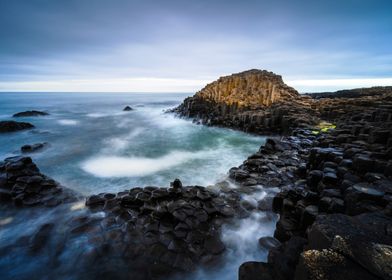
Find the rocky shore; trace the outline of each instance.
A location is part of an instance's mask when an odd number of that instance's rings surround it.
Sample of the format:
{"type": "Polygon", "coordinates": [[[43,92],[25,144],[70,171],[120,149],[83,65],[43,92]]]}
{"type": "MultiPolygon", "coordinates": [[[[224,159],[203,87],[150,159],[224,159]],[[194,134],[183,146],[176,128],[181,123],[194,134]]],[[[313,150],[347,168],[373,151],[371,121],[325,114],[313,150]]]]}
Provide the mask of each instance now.
{"type": "Polygon", "coordinates": [[[18,240],[13,244],[0,248],[0,257],[9,254],[9,249],[20,254],[29,254],[38,255],[49,251],[52,257],[46,268],[55,270],[64,252],[77,240],[84,240],[81,249],[80,261],[67,259],[66,262],[73,266],[72,270],[76,278],[105,279],[111,278],[124,279],[155,279],[192,272],[201,267],[213,267],[219,264],[225,251],[225,246],[220,237],[222,225],[240,217],[240,200],[200,186],[183,186],[180,180],[173,181],[170,187],[153,187],[135,188],[117,193],[102,193],[85,198],[68,189],[41,173],[30,157],[19,156],[5,159],[0,165],[0,200],[3,207],[32,208],[48,207],[55,210],[61,211],[61,215],[49,216],[39,230],[18,240]]]}
{"type": "MultiPolygon", "coordinates": [[[[266,219],[273,221],[278,217],[274,236],[259,236],[260,250],[269,250],[267,262],[254,261],[243,263],[239,268],[238,277],[242,280],[287,280],[392,279],[392,91],[390,87],[383,87],[304,96],[285,84],[280,76],[267,71],[251,70],[222,78],[212,83],[171,111],[202,124],[227,127],[263,135],[272,134],[254,155],[250,155],[241,166],[230,168],[227,179],[213,186],[183,186],[178,178],[168,186],[135,187],[116,193],[103,193],[85,197],[68,189],[42,173],[30,157],[21,156],[8,158],[0,162],[0,199],[2,207],[18,210],[43,209],[60,213],[52,216],[37,231],[0,248],[0,258],[13,254],[47,255],[51,257],[44,265],[57,273],[61,263],[79,279],[164,279],[175,276],[182,278],[199,268],[218,268],[228,251],[221,235],[223,226],[248,217],[255,213],[266,213],[266,219]],[[261,189],[266,193],[254,205],[245,197],[257,193],[261,189]],[[70,259],[66,249],[77,247],[78,256],[70,259]]],[[[31,124],[8,121],[0,123],[0,130],[11,131],[33,128],[31,124]]],[[[27,145],[25,151],[30,152],[44,144],[27,145]]],[[[51,276],[38,274],[38,278],[51,276]]]]}
{"type": "Polygon", "coordinates": [[[186,100],[173,111],[184,117],[188,117],[205,124],[223,126],[260,134],[277,133],[287,135],[281,139],[271,137],[257,154],[250,156],[240,167],[230,169],[230,177],[238,184],[248,186],[261,184],[266,187],[277,187],[281,190],[269,203],[266,199],[262,204],[262,210],[272,210],[280,215],[273,239],[269,237],[261,238],[259,243],[265,248],[269,248],[268,263],[252,262],[244,263],[239,270],[239,279],[392,279],[392,211],[392,87],[382,87],[312,95],[300,96],[292,89],[284,86],[280,77],[265,71],[252,70],[221,78],[186,100]],[[258,90],[253,90],[253,85],[257,86],[258,90]]]}

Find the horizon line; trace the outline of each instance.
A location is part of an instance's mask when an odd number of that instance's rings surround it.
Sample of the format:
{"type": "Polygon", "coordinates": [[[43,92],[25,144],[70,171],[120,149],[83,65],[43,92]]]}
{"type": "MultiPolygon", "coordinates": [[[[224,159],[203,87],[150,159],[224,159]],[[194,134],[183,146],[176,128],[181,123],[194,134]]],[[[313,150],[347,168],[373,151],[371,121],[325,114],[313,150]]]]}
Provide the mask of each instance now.
{"type": "MultiPolygon", "coordinates": [[[[142,94],[155,93],[195,93],[216,79],[184,79],[162,78],[111,78],[107,79],[79,79],[40,81],[0,81],[0,92],[6,92],[10,93],[15,92],[26,93],[33,92],[86,93],[138,93],[142,94]]],[[[384,78],[357,78],[323,79],[288,79],[284,82],[295,89],[300,93],[335,92],[339,90],[365,88],[383,86],[392,86],[392,77],[386,77],[384,78]]]]}

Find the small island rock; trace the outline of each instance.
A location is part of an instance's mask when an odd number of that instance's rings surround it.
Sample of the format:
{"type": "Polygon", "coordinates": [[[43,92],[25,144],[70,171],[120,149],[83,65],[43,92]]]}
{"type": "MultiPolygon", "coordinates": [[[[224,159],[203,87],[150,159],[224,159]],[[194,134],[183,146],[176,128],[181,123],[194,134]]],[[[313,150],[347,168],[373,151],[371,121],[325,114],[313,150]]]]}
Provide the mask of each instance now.
{"type": "Polygon", "coordinates": [[[0,121],[0,133],[14,132],[17,131],[29,129],[34,128],[34,125],[31,124],[26,122],[7,121],[0,121]]]}
{"type": "Polygon", "coordinates": [[[14,114],[13,117],[24,117],[41,116],[45,116],[49,115],[49,113],[40,111],[32,110],[30,111],[25,111],[14,114]]]}

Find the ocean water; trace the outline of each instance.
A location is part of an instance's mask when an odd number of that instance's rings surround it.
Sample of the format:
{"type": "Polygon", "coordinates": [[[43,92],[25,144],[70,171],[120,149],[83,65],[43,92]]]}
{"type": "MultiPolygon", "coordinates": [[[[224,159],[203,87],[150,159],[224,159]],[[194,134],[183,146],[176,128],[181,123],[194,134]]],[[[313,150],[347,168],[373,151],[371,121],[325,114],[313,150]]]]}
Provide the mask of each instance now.
{"type": "Polygon", "coordinates": [[[21,118],[16,120],[30,122],[37,127],[32,130],[0,135],[0,158],[18,155],[22,145],[48,141],[49,145],[44,151],[30,154],[43,173],[52,177],[64,185],[86,195],[102,192],[115,192],[134,187],[147,185],[168,186],[173,179],[180,178],[184,184],[205,185],[212,184],[225,177],[229,168],[241,164],[244,159],[259,148],[265,138],[226,129],[207,127],[194,124],[190,121],[177,118],[171,114],[165,114],[164,110],[177,106],[188,94],[64,93],[0,93],[0,120],[16,119],[11,117],[15,113],[27,110],[39,110],[49,112],[50,116],[21,118]],[[128,112],[121,111],[127,104],[135,110],[128,112]]]}
{"type": "MultiPolygon", "coordinates": [[[[48,142],[48,147],[39,152],[29,154],[37,164],[43,173],[50,176],[65,186],[85,195],[103,192],[116,192],[135,187],[148,185],[169,186],[169,182],[176,178],[180,178],[185,185],[209,185],[225,179],[230,168],[239,165],[251,154],[257,151],[264,142],[265,138],[227,129],[202,126],[163,112],[179,104],[189,94],[65,93],[0,93],[0,120],[11,120],[14,113],[27,110],[39,110],[49,112],[50,116],[21,118],[16,120],[30,122],[37,127],[32,130],[4,134],[0,134],[0,159],[21,154],[20,149],[21,145],[48,142]],[[135,110],[128,112],[121,111],[127,104],[135,110]]],[[[51,253],[47,252],[39,256],[32,256],[12,247],[15,242],[33,234],[44,224],[54,220],[60,223],[70,218],[64,216],[82,214],[84,210],[77,205],[63,206],[56,209],[12,209],[0,207],[0,252],[5,251],[7,257],[0,259],[0,276],[4,271],[4,279],[26,279],[33,275],[38,279],[79,279],[77,272],[73,271],[71,260],[76,259],[85,248],[83,239],[77,240],[65,247],[63,263],[54,271],[43,269],[51,260],[51,253]]],[[[273,235],[276,217],[268,213],[259,212],[223,227],[222,238],[227,247],[223,264],[217,269],[205,271],[199,270],[186,278],[190,280],[213,279],[228,280],[237,279],[238,268],[241,263],[252,260],[265,261],[268,253],[258,248],[258,238],[273,235]]],[[[243,198],[255,203],[269,193],[277,190],[260,187],[260,191],[243,198]]]]}

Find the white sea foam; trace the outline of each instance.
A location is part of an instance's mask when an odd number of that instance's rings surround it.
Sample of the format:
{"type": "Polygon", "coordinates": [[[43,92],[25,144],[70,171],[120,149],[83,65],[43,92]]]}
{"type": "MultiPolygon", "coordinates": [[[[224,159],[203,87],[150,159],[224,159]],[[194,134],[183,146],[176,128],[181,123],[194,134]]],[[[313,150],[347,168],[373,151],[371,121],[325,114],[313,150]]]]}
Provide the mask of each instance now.
{"type": "Polygon", "coordinates": [[[101,113],[90,113],[85,116],[93,118],[98,118],[107,116],[107,114],[101,113]]]}
{"type": "MultiPolygon", "coordinates": [[[[239,220],[233,225],[224,225],[222,228],[222,233],[221,237],[227,248],[225,256],[225,260],[223,265],[215,270],[205,270],[201,269],[187,279],[192,280],[200,280],[209,279],[230,280],[235,279],[238,272],[238,267],[243,263],[247,261],[266,261],[268,252],[260,248],[258,244],[258,238],[268,236],[272,236],[274,231],[276,220],[276,215],[263,212],[254,213],[247,218],[239,220]]],[[[179,280],[180,278],[175,279],[179,280]]]]}
{"type": "Polygon", "coordinates": [[[112,116],[118,116],[127,114],[129,112],[124,112],[120,111],[122,112],[105,113],[96,112],[94,113],[90,113],[86,114],[87,117],[94,118],[98,118],[112,116]]]}
{"type": "Polygon", "coordinates": [[[133,129],[130,133],[116,137],[111,138],[107,139],[104,140],[105,147],[103,148],[103,152],[106,153],[119,153],[123,151],[132,144],[131,140],[142,134],[144,131],[144,129],[140,127],[136,127],[138,128],[133,129]]]}
{"type": "Polygon", "coordinates": [[[182,151],[173,151],[163,156],[157,158],[135,157],[107,156],[102,156],[90,159],[83,163],[81,166],[83,170],[98,177],[130,177],[150,175],[160,171],[166,170],[170,168],[184,163],[191,160],[204,157],[204,152],[199,152],[195,153],[182,151]]]}
{"type": "Polygon", "coordinates": [[[65,125],[70,126],[79,124],[79,121],[70,119],[61,119],[57,121],[59,122],[58,123],[62,125],[65,125]]]}

